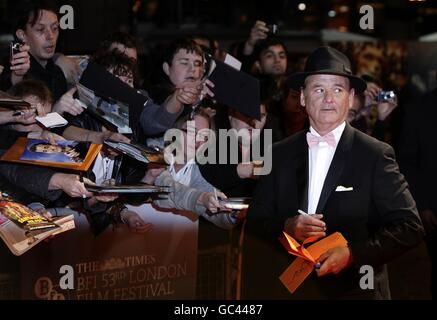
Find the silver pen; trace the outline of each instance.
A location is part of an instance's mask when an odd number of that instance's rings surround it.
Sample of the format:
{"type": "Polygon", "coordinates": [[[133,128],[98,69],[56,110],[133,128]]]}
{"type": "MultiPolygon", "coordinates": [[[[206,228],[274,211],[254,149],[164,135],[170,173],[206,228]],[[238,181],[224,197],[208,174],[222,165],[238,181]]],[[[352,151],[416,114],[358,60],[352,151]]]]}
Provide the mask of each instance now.
{"type": "Polygon", "coordinates": [[[216,188],[214,188],[214,195],[217,202],[219,201],[216,188]]]}

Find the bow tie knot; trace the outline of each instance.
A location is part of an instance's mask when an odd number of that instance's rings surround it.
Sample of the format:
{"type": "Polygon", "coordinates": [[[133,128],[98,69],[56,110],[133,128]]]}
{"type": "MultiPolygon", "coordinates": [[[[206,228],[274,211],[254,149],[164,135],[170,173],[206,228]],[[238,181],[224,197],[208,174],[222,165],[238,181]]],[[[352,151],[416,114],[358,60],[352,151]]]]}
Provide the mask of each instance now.
{"type": "Polygon", "coordinates": [[[333,147],[336,147],[337,144],[335,140],[334,134],[331,132],[323,136],[317,136],[309,132],[307,134],[307,141],[310,148],[312,148],[317,145],[321,142],[325,142],[329,145],[333,147]]]}

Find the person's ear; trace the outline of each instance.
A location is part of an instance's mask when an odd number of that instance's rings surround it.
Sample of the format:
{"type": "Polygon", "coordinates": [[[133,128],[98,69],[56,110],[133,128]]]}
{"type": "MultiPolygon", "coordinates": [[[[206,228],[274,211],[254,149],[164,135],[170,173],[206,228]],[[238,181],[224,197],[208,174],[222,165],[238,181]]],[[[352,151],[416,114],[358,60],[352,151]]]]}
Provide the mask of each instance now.
{"type": "Polygon", "coordinates": [[[349,93],[349,108],[352,108],[354,104],[354,102],[355,90],[352,88],[349,93]]]}
{"type": "Polygon", "coordinates": [[[24,30],[20,29],[19,28],[16,32],[16,37],[23,42],[26,42],[26,36],[24,30]]]}
{"type": "Polygon", "coordinates": [[[169,68],[170,68],[168,63],[166,62],[164,62],[162,66],[164,72],[168,77],[169,75],[169,68]]]}
{"type": "Polygon", "coordinates": [[[301,88],[300,93],[300,103],[302,107],[305,107],[305,103],[304,90],[305,89],[301,88]]]}
{"type": "Polygon", "coordinates": [[[254,65],[257,72],[260,73],[261,73],[261,66],[259,61],[256,61],[254,65]]]}

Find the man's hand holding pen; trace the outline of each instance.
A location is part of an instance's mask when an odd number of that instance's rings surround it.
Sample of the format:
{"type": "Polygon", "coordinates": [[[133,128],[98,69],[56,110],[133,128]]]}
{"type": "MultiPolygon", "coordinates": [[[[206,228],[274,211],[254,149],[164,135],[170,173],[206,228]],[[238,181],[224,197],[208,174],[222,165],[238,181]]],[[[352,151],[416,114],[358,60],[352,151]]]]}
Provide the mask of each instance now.
{"type": "Polygon", "coordinates": [[[81,198],[88,198],[93,196],[93,193],[89,192],[86,188],[84,183],[92,183],[91,181],[78,175],[70,174],[59,173],[55,173],[50,180],[49,185],[49,190],[62,190],[68,195],[72,197],[81,198]]]}
{"type": "Polygon", "coordinates": [[[26,109],[14,111],[10,112],[10,119],[7,120],[7,122],[22,123],[20,124],[28,125],[36,123],[35,117],[38,116],[45,116],[46,112],[43,106],[44,105],[37,103],[39,104],[32,104],[31,108],[30,109],[26,109]]]}
{"type": "MultiPolygon", "coordinates": [[[[286,220],[284,228],[285,231],[297,240],[302,241],[310,237],[322,238],[326,236],[326,224],[322,221],[323,215],[319,214],[309,214],[301,210],[298,210],[299,215],[293,217],[286,220]]],[[[336,247],[327,251],[319,257],[318,261],[314,266],[315,271],[319,277],[329,274],[336,274],[338,273],[347,267],[352,263],[352,255],[349,247],[336,247]]]]}
{"type": "Polygon", "coordinates": [[[326,236],[326,225],[324,221],[322,221],[323,215],[319,214],[307,214],[302,211],[299,215],[289,218],[285,221],[284,230],[294,238],[300,241],[304,241],[306,238],[313,237],[321,238],[326,236]]]}
{"type": "Polygon", "coordinates": [[[214,93],[210,90],[215,86],[210,80],[206,79],[205,80],[191,81],[185,81],[176,91],[176,97],[178,101],[186,105],[191,105],[200,103],[206,96],[214,97],[214,93]]]}

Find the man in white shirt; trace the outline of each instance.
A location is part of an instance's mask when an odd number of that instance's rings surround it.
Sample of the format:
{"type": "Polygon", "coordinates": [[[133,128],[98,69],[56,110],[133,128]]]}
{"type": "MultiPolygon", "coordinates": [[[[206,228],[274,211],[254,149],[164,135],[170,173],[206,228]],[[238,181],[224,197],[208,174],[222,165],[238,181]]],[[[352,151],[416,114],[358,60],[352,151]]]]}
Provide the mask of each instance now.
{"type": "Polygon", "coordinates": [[[316,299],[390,299],[390,294],[385,264],[422,241],[423,229],[415,204],[404,178],[400,173],[391,147],[362,133],[345,123],[349,109],[352,105],[355,93],[363,92],[366,87],[365,82],[351,73],[349,58],[331,47],[321,47],[313,52],[308,58],[304,72],[292,75],[289,79],[289,84],[292,88],[301,90],[301,104],[306,108],[310,122],[310,132],[300,132],[273,146],[273,166],[270,174],[261,178],[248,213],[242,297],[254,299],[269,298],[291,299],[295,298],[316,299]],[[321,238],[339,231],[348,242],[347,246],[340,246],[330,249],[318,258],[321,267],[304,281],[302,285],[292,296],[278,278],[293,260],[277,239],[284,231],[299,241],[312,237],[321,238]],[[360,269],[363,265],[370,266],[374,269],[374,289],[364,290],[360,287],[360,269]]]}

